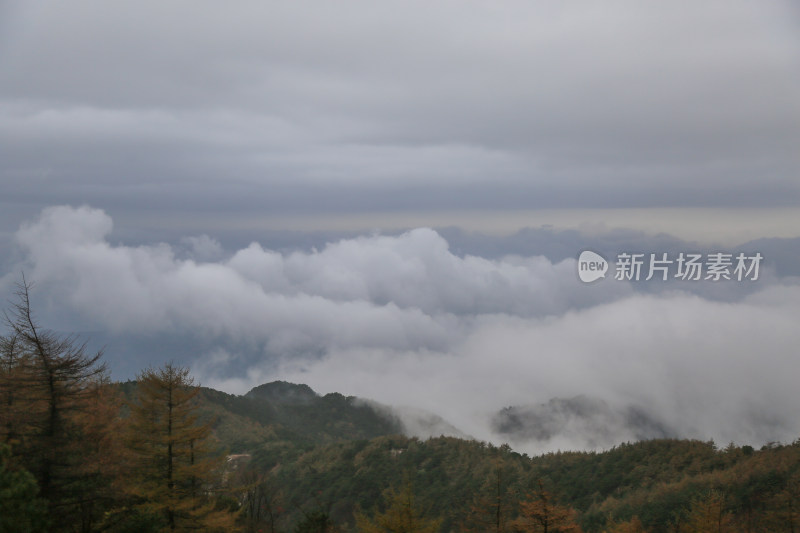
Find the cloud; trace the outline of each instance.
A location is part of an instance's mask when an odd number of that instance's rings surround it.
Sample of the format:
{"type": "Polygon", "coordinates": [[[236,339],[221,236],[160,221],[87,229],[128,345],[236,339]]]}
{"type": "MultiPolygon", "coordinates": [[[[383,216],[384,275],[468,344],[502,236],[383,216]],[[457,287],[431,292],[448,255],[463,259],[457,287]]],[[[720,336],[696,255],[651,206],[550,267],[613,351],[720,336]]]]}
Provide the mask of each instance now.
{"type": "MultiPolygon", "coordinates": [[[[530,450],[606,445],[636,436],[617,413],[639,413],[680,436],[759,444],[771,440],[793,440],[800,430],[794,377],[800,369],[793,354],[800,338],[793,318],[800,312],[800,288],[795,279],[771,277],[735,297],[716,301],[683,291],[641,292],[634,284],[607,280],[589,286],[578,282],[574,258],[555,262],[543,257],[454,255],[442,235],[425,227],[394,236],[376,234],[334,241],[316,251],[277,252],[256,244],[228,253],[209,237],[186,239],[195,254],[217,255],[212,261],[199,261],[166,244],[134,246],[109,243],[113,220],[100,209],[61,206],[45,209],[38,218],[21,226],[15,237],[27,274],[61,326],[80,324],[84,330],[109,330],[119,337],[173,338],[162,345],[165,352],[184,338],[194,351],[187,356],[204,384],[242,393],[251,387],[276,378],[305,383],[322,392],[336,391],[435,413],[465,433],[483,439],[503,439],[492,430],[491,417],[503,407],[536,405],[583,395],[603,403],[610,430],[601,442],[579,424],[566,433],[517,445],[530,450]]],[[[159,343],[151,341],[147,352],[159,349],[159,343]]]]}
{"type": "Polygon", "coordinates": [[[320,361],[287,365],[281,374],[286,379],[302,380],[321,392],[337,388],[392,404],[408,404],[437,412],[467,434],[490,440],[507,439],[494,433],[488,422],[501,407],[538,405],[555,398],[573,398],[582,394],[609,403],[608,433],[589,432],[586,425],[539,440],[517,440],[518,448],[534,452],[558,449],[607,446],[636,437],[636,429],[619,415],[633,409],[677,436],[757,444],[775,440],[789,442],[797,438],[800,422],[795,406],[799,399],[793,376],[800,370],[794,354],[799,338],[792,319],[800,309],[800,287],[769,290],[737,304],[712,302],[688,295],[661,297],[639,295],[550,318],[490,317],[478,324],[446,353],[432,353],[367,349],[333,351],[320,361]]]}
{"type": "MultiPolygon", "coordinates": [[[[56,328],[103,332],[127,343],[126,357],[151,357],[163,345],[198,363],[206,380],[238,391],[276,377],[440,413],[467,433],[495,439],[487,420],[507,405],[531,406],[587,394],[618,414],[633,405],[683,435],[760,442],[797,436],[796,396],[789,381],[798,369],[790,356],[799,339],[788,318],[797,314],[797,240],[755,240],[769,262],[758,285],[579,283],[573,259],[584,246],[606,254],[636,248],[648,252],[684,251],[685,241],[628,230],[587,233],[532,228],[502,239],[417,228],[399,233],[334,237],[336,216],[383,220],[402,212],[434,216],[452,209],[470,218],[476,211],[587,209],[586,221],[597,223],[595,209],[639,208],[635,223],[626,209],[614,213],[632,226],[657,217],[653,207],[673,208],[690,240],[696,227],[719,227],[735,209],[738,228],[757,227],[741,240],[787,235],[800,200],[799,14],[792,2],[753,3],[742,0],[653,4],[624,0],[607,3],[487,2],[320,2],[115,2],[90,1],[80,4],[0,3],[0,235],[5,288],[22,268],[36,283],[41,312],[56,328]],[[274,231],[283,221],[315,218],[318,236],[275,234],[271,245],[258,232],[269,217],[274,231]],[[103,205],[107,210],[48,206],[64,204],[103,205]],[[778,217],[763,214],[776,206],[788,208],[778,217]],[[707,209],[709,205],[727,209],[726,219],[707,209]]],[[[588,445],[578,432],[565,441],[548,440],[534,446],[588,445]]]]}
{"type": "Polygon", "coordinates": [[[224,251],[219,241],[204,234],[198,236],[186,237],[181,239],[181,244],[189,258],[198,261],[205,262],[219,260],[224,256],[224,251]]]}
{"type": "Polygon", "coordinates": [[[319,2],[304,5],[250,2],[227,4],[146,1],[114,5],[90,1],[82,7],[21,5],[5,9],[0,74],[0,176],[8,203],[33,202],[38,206],[65,202],[200,212],[328,211],[341,212],[401,209],[483,208],[798,205],[796,146],[800,137],[797,13],[789,3],[714,2],[655,5],[616,1],[599,8],[589,1],[556,7],[546,2],[468,3],[468,7],[442,2],[353,2],[346,10],[319,2]]]}
{"type": "MultiPolygon", "coordinates": [[[[541,257],[509,257],[498,260],[453,255],[442,237],[430,229],[417,229],[393,238],[377,235],[330,243],[321,251],[280,254],[254,243],[217,263],[178,258],[173,248],[165,244],[134,247],[110,244],[106,239],[113,227],[110,217],[98,209],[62,207],[45,209],[38,220],[23,225],[15,238],[27,257],[30,275],[89,320],[119,332],[144,331],[196,330],[210,337],[243,338],[266,345],[270,352],[314,353],[335,346],[443,349],[475,315],[505,313],[529,316],[563,311],[576,305],[589,305],[624,294],[631,289],[623,284],[590,290],[577,286],[571,261],[554,264],[541,257]]],[[[190,243],[220,252],[209,239],[193,239],[190,243]]]]}

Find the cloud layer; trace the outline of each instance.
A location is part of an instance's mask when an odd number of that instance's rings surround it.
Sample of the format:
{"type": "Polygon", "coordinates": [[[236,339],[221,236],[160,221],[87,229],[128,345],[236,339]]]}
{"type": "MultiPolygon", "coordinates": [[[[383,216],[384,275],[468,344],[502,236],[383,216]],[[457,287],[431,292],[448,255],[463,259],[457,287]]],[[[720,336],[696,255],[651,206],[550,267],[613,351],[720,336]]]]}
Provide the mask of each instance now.
{"type": "Polygon", "coordinates": [[[596,440],[590,425],[569,422],[568,432],[520,445],[540,449],[602,445],[637,436],[620,413],[640,412],[677,435],[756,443],[799,436],[796,352],[800,242],[767,237],[797,237],[794,221],[800,201],[800,13],[792,0],[645,3],[628,0],[558,4],[542,1],[239,2],[181,1],[0,2],[0,267],[0,290],[7,290],[21,269],[35,282],[41,317],[55,328],[93,332],[109,342],[111,363],[124,374],[173,356],[192,366],[203,382],[237,392],[277,377],[307,383],[322,392],[337,391],[438,413],[469,435],[495,440],[489,420],[509,404],[539,415],[541,405],[564,406],[581,394],[600,405],[610,438],[596,440]],[[606,281],[584,286],[576,279],[574,258],[583,246],[602,251],[681,252],[724,234],[764,253],[767,263],[758,284],[642,284],[606,281]],[[364,230],[396,217],[401,228],[449,224],[448,211],[474,224],[441,230],[420,228],[389,235],[364,230]],[[473,216],[481,212],[509,217],[509,231],[541,224],[501,238],[462,232],[489,232],[495,222],[473,216]],[[661,216],[693,243],[641,231],[663,231],[661,216]],[[107,210],[47,206],[97,204],[107,210]],[[597,229],[607,216],[616,230],[597,229]]]}
{"type": "Polygon", "coordinates": [[[800,132],[800,37],[798,12],[792,2],[671,2],[663,6],[618,0],[599,7],[590,1],[555,6],[548,2],[349,2],[347,7],[325,3],[244,2],[229,6],[208,2],[145,2],[36,4],[6,1],[0,8],[0,174],[7,214],[30,216],[45,204],[89,202],[113,210],[171,210],[185,213],[359,212],[391,209],[700,206],[797,206],[800,132]]]}
{"type": "MultiPolygon", "coordinates": [[[[590,305],[628,292],[625,285],[607,285],[591,291],[575,285],[574,263],[568,260],[555,264],[542,257],[507,257],[498,261],[472,256],[458,257],[449,252],[447,242],[431,229],[417,229],[396,237],[372,236],[331,243],[321,251],[284,254],[264,249],[256,242],[219,262],[203,262],[177,257],[173,248],[165,244],[134,247],[111,244],[105,239],[112,229],[112,219],[102,211],[89,208],[54,207],[44,210],[39,220],[22,226],[16,237],[30,264],[30,276],[51,287],[85,316],[119,331],[169,331],[175,328],[196,328],[211,336],[246,337],[276,345],[276,349],[315,350],[330,346],[376,346],[396,348],[441,348],[448,339],[450,326],[476,316],[499,313],[528,316],[562,312],[577,305],[590,305]]],[[[209,237],[187,239],[192,246],[188,253],[220,252],[209,237]]]]}
{"type": "MultiPolygon", "coordinates": [[[[729,301],[713,301],[687,292],[642,293],[633,284],[608,280],[587,286],[577,280],[574,258],[554,263],[542,256],[505,256],[494,259],[453,255],[444,237],[429,229],[418,229],[396,236],[373,235],[337,241],[310,252],[275,252],[256,243],[227,254],[209,236],[188,238],[178,248],[163,244],[132,246],[108,242],[113,220],[102,211],[90,208],[52,207],[18,230],[16,238],[26,275],[35,281],[45,312],[61,327],[111,331],[118,335],[162,335],[190,339],[203,349],[188,361],[206,384],[237,392],[276,378],[305,383],[322,392],[337,391],[435,412],[466,433],[480,438],[497,439],[490,426],[491,415],[504,406],[537,404],[582,395],[600,399],[614,412],[635,408],[681,436],[753,443],[797,438],[799,431],[796,346],[800,340],[794,319],[800,311],[800,287],[790,278],[770,278],[749,294],[729,301]]],[[[621,422],[607,442],[576,432],[518,446],[531,450],[606,445],[637,436],[621,422]]]]}

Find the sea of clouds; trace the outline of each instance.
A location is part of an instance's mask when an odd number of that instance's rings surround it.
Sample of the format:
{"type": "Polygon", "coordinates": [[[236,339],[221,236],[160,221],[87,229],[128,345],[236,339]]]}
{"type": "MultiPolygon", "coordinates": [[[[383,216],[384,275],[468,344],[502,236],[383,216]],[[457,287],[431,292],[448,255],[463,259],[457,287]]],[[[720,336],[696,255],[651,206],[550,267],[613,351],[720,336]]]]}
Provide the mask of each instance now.
{"type": "Polygon", "coordinates": [[[14,237],[13,265],[0,281],[8,294],[22,271],[34,284],[34,309],[47,325],[62,330],[97,331],[111,339],[106,356],[111,368],[139,369],[174,358],[189,365],[202,384],[239,394],[275,378],[307,384],[319,392],[338,392],[438,414],[466,435],[489,440],[502,440],[491,424],[492,415],[505,406],[540,406],[553,398],[590,397],[608,407],[601,439],[582,418],[564,421],[565,432],[515,443],[526,451],[607,446],[642,436],[625,418],[614,415],[634,408],[673,436],[753,444],[795,440],[800,434],[797,346],[799,342],[800,288],[796,278],[776,275],[769,269],[745,291],[728,298],[708,297],[688,283],[653,292],[635,283],[607,279],[588,285],[577,280],[575,258],[553,261],[542,255],[508,255],[492,258],[453,253],[441,233],[425,227],[394,235],[373,234],[333,241],[317,250],[271,251],[258,243],[230,251],[208,236],[192,236],[173,244],[128,245],[112,241],[113,221],[102,209],[57,206],[22,224],[14,237]],[[160,353],[157,345],[139,353],[128,345],[125,365],[113,346],[148,338],[171,338],[160,353]],[[176,357],[168,347],[184,343],[193,349],[176,357]]]}

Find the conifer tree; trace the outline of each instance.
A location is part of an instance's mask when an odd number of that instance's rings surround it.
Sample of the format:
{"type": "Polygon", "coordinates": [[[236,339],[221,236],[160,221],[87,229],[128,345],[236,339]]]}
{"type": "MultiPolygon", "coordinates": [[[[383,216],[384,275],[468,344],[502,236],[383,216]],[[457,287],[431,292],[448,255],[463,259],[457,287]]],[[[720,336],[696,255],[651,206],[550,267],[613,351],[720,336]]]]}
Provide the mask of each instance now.
{"type": "Polygon", "coordinates": [[[66,530],[88,532],[98,530],[99,521],[108,502],[109,493],[106,489],[110,479],[98,466],[105,449],[107,421],[117,415],[107,409],[112,403],[107,401],[100,413],[97,400],[106,386],[107,378],[101,352],[89,353],[85,343],[78,342],[76,337],[61,335],[41,327],[34,316],[30,298],[31,285],[23,277],[15,293],[16,299],[5,316],[8,333],[0,339],[0,441],[11,446],[11,459],[32,474],[38,486],[40,497],[47,502],[50,515],[60,517],[52,526],[52,531],[66,530]]]}
{"type": "Polygon", "coordinates": [[[575,521],[575,510],[557,504],[550,493],[544,489],[541,479],[538,483],[538,490],[528,496],[526,500],[520,503],[520,514],[513,524],[517,531],[525,532],[558,533],[578,533],[582,531],[575,521]]]}
{"type": "Polygon", "coordinates": [[[332,521],[328,513],[322,510],[316,510],[309,513],[306,513],[302,520],[297,524],[294,530],[294,533],[337,533],[340,531],[332,521]]]}
{"type": "Polygon", "coordinates": [[[423,517],[422,512],[417,502],[412,483],[410,479],[406,479],[401,490],[389,489],[384,496],[388,506],[384,513],[378,512],[372,519],[361,513],[356,513],[356,529],[361,533],[437,533],[440,529],[440,521],[423,517]]]}
{"type": "Polygon", "coordinates": [[[0,443],[0,533],[43,532],[47,530],[46,509],[46,503],[37,497],[38,487],[34,478],[29,472],[18,466],[14,467],[9,460],[10,450],[7,445],[0,443]]]}
{"type": "Polygon", "coordinates": [[[646,530],[638,516],[634,516],[630,520],[623,522],[612,521],[604,528],[603,533],[646,533],[646,530]]]}
{"type": "Polygon", "coordinates": [[[492,475],[486,482],[480,493],[475,496],[464,527],[465,531],[487,533],[485,532],[500,533],[509,531],[509,516],[511,512],[511,505],[502,463],[497,459],[493,465],[492,475]]]}
{"type": "Polygon", "coordinates": [[[732,518],[730,514],[726,509],[726,504],[724,495],[716,491],[711,491],[708,495],[702,498],[698,498],[693,501],[688,513],[686,520],[686,527],[691,531],[698,533],[724,533],[732,530],[732,518]]]}
{"type": "Polygon", "coordinates": [[[161,368],[144,370],[137,378],[138,399],[131,403],[126,442],[132,454],[131,460],[130,491],[137,498],[139,510],[160,516],[167,531],[180,531],[201,529],[205,531],[233,531],[233,514],[214,509],[215,500],[213,496],[223,457],[211,452],[208,441],[212,426],[198,422],[195,398],[199,392],[187,369],[168,363],[161,368]]]}

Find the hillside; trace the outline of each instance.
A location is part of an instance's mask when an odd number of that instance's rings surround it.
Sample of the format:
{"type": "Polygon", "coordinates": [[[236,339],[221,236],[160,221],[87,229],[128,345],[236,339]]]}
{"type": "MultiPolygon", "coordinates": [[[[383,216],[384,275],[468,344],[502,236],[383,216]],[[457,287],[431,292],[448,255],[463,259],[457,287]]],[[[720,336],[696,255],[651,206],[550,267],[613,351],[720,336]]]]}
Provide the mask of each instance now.
{"type": "MultiPolygon", "coordinates": [[[[201,386],[198,398],[200,418],[213,422],[214,436],[225,449],[232,453],[245,453],[261,447],[281,443],[288,443],[299,449],[317,445],[350,440],[369,439],[384,435],[403,433],[403,424],[386,409],[375,409],[368,403],[352,396],[346,397],[337,393],[320,396],[307,386],[278,381],[257,386],[244,395],[234,395],[201,386]]],[[[129,381],[118,385],[126,398],[131,398],[137,384],[129,381]]]]}
{"type": "MultiPolygon", "coordinates": [[[[800,493],[800,443],[767,446],[760,450],[731,445],[719,450],[714,443],[673,439],[655,439],[623,444],[604,452],[558,452],[530,458],[507,447],[448,436],[424,440],[401,435],[403,427],[399,420],[361,400],[339,394],[318,395],[307,386],[276,382],[262,385],[239,397],[203,387],[200,397],[203,416],[214,421],[214,435],[229,453],[243,454],[250,459],[237,466],[236,478],[257,479],[276,530],[289,531],[309,516],[326,515],[346,531],[352,526],[358,508],[369,514],[386,508],[385,491],[411,482],[422,513],[441,520],[441,531],[481,531],[490,515],[498,516],[498,505],[505,524],[518,517],[520,503],[544,490],[560,505],[575,512],[575,519],[585,531],[613,531],[613,524],[641,523],[645,531],[690,531],[702,510],[711,508],[730,525],[729,531],[789,531],[798,525],[797,512],[800,493]]],[[[582,415],[591,420],[591,411],[582,415]]]]}
{"type": "Polygon", "coordinates": [[[476,524],[492,512],[492,501],[499,493],[507,520],[515,519],[519,502],[536,493],[539,481],[559,504],[577,510],[578,522],[587,531],[605,531],[612,521],[625,522],[637,517],[649,531],[685,531],[695,507],[719,494],[724,501],[717,511],[738,524],[750,523],[751,531],[789,531],[795,520],[800,484],[800,445],[778,446],[757,451],[732,446],[720,451],[711,443],[681,440],[654,440],[622,445],[604,453],[564,452],[530,458],[503,447],[478,442],[444,437],[423,441],[396,436],[357,441],[337,443],[312,449],[286,462],[267,447],[255,452],[251,467],[268,474],[272,484],[282,488],[282,501],[297,509],[323,508],[339,524],[351,523],[356,506],[375,511],[383,504],[381,493],[389,487],[399,487],[409,475],[413,480],[417,498],[428,515],[442,519],[442,531],[481,530],[476,524]]]}

